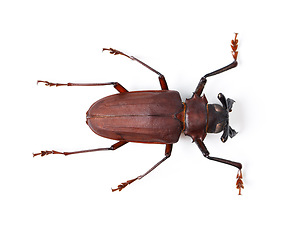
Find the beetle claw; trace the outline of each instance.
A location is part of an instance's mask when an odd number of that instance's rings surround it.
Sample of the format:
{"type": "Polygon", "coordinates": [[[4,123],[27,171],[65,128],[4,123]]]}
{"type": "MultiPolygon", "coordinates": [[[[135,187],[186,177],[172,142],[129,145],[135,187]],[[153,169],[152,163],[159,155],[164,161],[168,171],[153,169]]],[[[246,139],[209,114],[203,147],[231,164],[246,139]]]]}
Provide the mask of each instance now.
{"type": "Polygon", "coordinates": [[[49,87],[53,86],[57,85],[56,84],[46,81],[39,80],[38,79],[37,84],[42,83],[46,84],[44,85],[47,86],[51,86],[49,87]]]}
{"type": "Polygon", "coordinates": [[[111,48],[103,48],[103,51],[105,51],[105,50],[110,52],[108,53],[115,55],[122,54],[123,56],[123,53],[115,49],[111,48]]]}

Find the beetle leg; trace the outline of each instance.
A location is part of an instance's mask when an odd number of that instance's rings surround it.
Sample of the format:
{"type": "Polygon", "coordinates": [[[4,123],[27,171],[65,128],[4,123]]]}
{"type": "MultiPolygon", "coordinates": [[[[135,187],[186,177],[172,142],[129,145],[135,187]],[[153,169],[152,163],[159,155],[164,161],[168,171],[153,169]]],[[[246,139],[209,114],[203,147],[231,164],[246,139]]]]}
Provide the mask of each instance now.
{"type": "Polygon", "coordinates": [[[242,168],[242,164],[238,162],[234,162],[229,160],[224,159],[215,157],[211,157],[209,154],[209,152],[206,147],[202,140],[198,139],[194,140],[201,151],[204,157],[208,158],[207,159],[223,163],[236,167],[239,170],[237,176],[236,188],[239,189],[239,195],[241,195],[241,189],[243,189],[244,188],[242,178],[242,174],[241,170],[242,168]]]}
{"type": "Polygon", "coordinates": [[[238,45],[238,41],[237,37],[238,33],[235,33],[235,37],[234,40],[231,41],[232,55],[234,59],[234,61],[230,64],[224,67],[212,72],[207,74],[201,78],[197,87],[195,91],[195,95],[196,93],[199,97],[200,96],[204,88],[207,81],[207,77],[213,76],[221,73],[231,69],[237,66],[238,63],[237,62],[238,50],[237,52],[238,45]]]}
{"type": "Polygon", "coordinates": [[[37,156],[39,155],[43,157],[44,156],[51,154],[62,154],[66,156],[69,155],[81,153],[93,152],[98,151],[111,150],[115,150],[124,145],[128,142],[125,141],[120,141],[110,146],[112,147],[106,148],[100,148],[94,149],[84,150],[69,152],[61,152],[53,150],[49,151],[42,151],[39,153],[33,153],[33,157],[37,156]]]}
{"type": "Polygon", "coordinates": [[[126,57],[130,59],[138,62],[150,70],[158,75],[159,80],[162,90],[168,90],[168,86],[164,76],[159,72],[154,69],[138,59],[132,56],[129,56],[118,50],[111,48],[103,48],[103,52],[104,51],[106,50],[110,52],[110,54],[117,55],[121,55],[126,57]]]}
{"type": "Polygon", "coordinates": [[[112,188],[112,192],[119,190],[120,191],[128,185],[137,180],[139,180],[146,176],[147,175],[151,172],[156,168],[168,158],[171,156],[172,146],[174,144],[166,144],[165,156],[162,160],[157,163],[145,173],[133,179],[132,179],[120,184],[117,188],[113,189],[112,188]]]}
{"type": "Polygon", "coordinates": [[[128,92],[122,85],[117,82],[98,83],[53,83],[46,81],[38,80],[37,83],[43,83],[47,86],[57,86],[55,87],[62,86],[98,86],[113,85],[113,87],[121,93],[124,92],[128,92]]]}

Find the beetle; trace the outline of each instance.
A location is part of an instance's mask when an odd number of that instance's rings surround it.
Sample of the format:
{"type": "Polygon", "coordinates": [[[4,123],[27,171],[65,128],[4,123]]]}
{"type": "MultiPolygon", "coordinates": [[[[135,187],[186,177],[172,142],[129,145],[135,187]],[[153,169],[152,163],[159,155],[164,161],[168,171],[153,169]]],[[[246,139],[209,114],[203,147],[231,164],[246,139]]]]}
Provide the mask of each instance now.
{"type": "Polygon", "coordinates": [[[221,73],[231,69],[237,66],[238,46],[237,32],[235,36],[231,43],[233,61],[231,64],[205,75],[201,78],[191,98],[187,99],[182,102],[179,92],[169,89],[165,78],[162,74],[138,59],[134,57],[112,48],[104,48],[103,51],[109,51],[110,54],[117,55],[121,55],[139,63],[158,75],[161,90],[151,91],[129,91],[118,82],[96,83],[54,83],[40,80],[36,83],[43,83],[47,86],[99,86],[112,85],[119,93],[105,97],[93,103],[86,114],[86,122],[93,132],[100,136],[119,141],[109,147],[69,152],[61,152],[53,150],[34,153],[33,156],[43,156],[51,154],[61,154],[66,155],[89,152],[109,150],[115,150],[123,146],[129,142],[142,143],[165,144],[165,157],[157,163],[145,173],[135,178],[122,183],[111,191],[120,191],[128,185],[143,178],[171,156],[173,144],[177,142],[182,132],[186,135],[191,137],[202,153],[207,159],[227,164],[238,168],[236,186],[241,196],[241,190],[244,188],[242,178],[242,163],[211,156],[203,141],[208,133],[217,133],[222,132],[221,141],[225,143],[228,137],[233,137],[238,133],[229,126],[229,112],[231,112],[234,100],[227,98],[221,93],[218,94],[218,98],[222,105],[216,104],[209,104],[204,94],[202,93],[207,81],[207,78],[221,73]]]}

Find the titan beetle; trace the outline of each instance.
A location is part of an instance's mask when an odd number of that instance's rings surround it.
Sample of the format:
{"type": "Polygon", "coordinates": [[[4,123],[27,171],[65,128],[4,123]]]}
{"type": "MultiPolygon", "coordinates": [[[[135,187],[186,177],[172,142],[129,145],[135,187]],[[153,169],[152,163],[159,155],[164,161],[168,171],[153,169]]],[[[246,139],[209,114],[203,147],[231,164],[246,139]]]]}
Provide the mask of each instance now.
{"type": "Polygon", "coordinates": [[[40,155],[59,154],[68,155],[72,154],[108,150],[115,150],[129,142],[160,144],[165,144],[166,148],[164,158],[143,174],[135,178],[122,183],[112,191],[121,190],[131,183],[144,177],[166,160],[171,154],[173,144],[177,142],[182,132],[186,135],[191,137],[201,151],[204,157],[208,159],[227,164],[238,168],[236,187],[241,195],[241,189],[244,188],[242,178],[242,164],[228,160],[211,156],[203,141],[208,133],[218,133],[223,131],[221,138],[222,143],[227,141],[228,137],[234,137],[237,132],[229,126],[229,112],[231,112],[234,101],[231,99],[226,99],[222,93],[219,93],[218,98],[222,105],[216,104],[209,104],[205,96],[202,92],[207,81],[207,78],[231,69],[237,66],[238,45],[237,32],[234,39],[231,42],[232,54],[234,61],[230,64],[222,68],[207,74],[201,78],[196,89],[191,98],[182,103],[179,92],[168,89],[167,83],[163,75],[135,57],[127,55],[120,51],[110,48],[104,48],[103,50],[115,55],[122,55],[141,64],[158,75],[159,80],[162,90],[150,91],[128,91],[122,85],[117,82],[99,83],[69,83],[65,84],[48,82],[39,80],[38,83],[41,82],[48,86],[99,86],[112,85],[120,93],[105,97],[99,100],[92,105],[87,112],[86,117],[86,122],[93,132],[100,136],[119,141],[108,148],[101,148],[71,152],[61,152],[53,150],[49,151],[43,151],[32,155],[35,156],[40,155]]]}

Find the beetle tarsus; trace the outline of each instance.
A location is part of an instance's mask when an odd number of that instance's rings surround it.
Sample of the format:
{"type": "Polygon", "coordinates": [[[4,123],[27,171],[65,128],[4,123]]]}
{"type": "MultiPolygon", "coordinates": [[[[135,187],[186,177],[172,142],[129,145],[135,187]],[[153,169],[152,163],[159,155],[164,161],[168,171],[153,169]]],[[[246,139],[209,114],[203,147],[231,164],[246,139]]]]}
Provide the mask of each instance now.
{"type": "Polygon", "coordinates": [[[117,55],[122,55],[131,59],[133,58],[129,56],[118,50],[111,48],[103,48],[103,51],[109,51],[110,54],[117,55]]]}
{"type": "Polygon", "coordinates": [[[238,52],[237,50],[238,46],[238,41],[237,37],[238,33],[235,33],[235,38],[231,41],[232,55],[235,61],[237,60],[238,52]]]}
{"type": "Polygon", "coordinates": [[[112,189],[112,192],[119,190],[120,191],[130,184],[140,178],[138,176],[137,178],[129,180],[125,182],[120,184],[119,186],[118,184],[118,187],[114,189],[112,189]]]}
{"type": "Polygon", "coordinates": [[[54,150],[49,151],[45,150],[47,151],[42,151],[39,153],[33,153],[33,157],[40,155],[41,157],[51,154],[62,154],[66,155],[66,153],[59,152],[54,150]]]}
{"type": "Polygon", "coordinates": [[[38,79],[37,84],[42,83],[44,83],[46,87],[47,86],[52,87],[53,86],[57,86],[55,87],[62,86],[70,86],[68,84],[54,83],[53,83],[46,81],[39,80],[38,79]]]}
{"type": "Polygon", "coordinates": [[[110,54],[116,55],[121,54],[121,52],[115,49],[111,48],[103,48],[103,51],[109,51],[110,54]]]}
{"type": "Polygon", "coordinates": [[[242,172],[240,169],[237,174],[236,188],[239,190],[239,195],[241,195],[241,189],[244,189],[244,187],[242,179],[242,172]]]}

